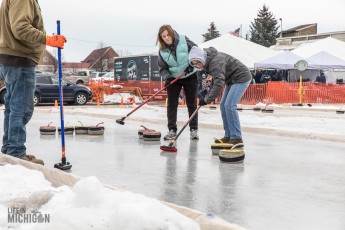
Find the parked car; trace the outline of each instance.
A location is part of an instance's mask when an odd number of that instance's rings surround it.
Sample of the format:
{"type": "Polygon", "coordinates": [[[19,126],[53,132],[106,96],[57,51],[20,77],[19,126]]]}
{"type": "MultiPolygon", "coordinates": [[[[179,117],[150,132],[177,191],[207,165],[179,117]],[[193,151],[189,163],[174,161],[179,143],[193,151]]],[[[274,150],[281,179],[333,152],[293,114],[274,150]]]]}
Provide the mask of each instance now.
{"type": "MultiPolygon", "coordinates": [[[[113,81],[114,79],[114,72],[107,72],[106,74],[98,78],[101,79],[109,81],[113,81]]],[[[98,79],[97,77],[96,79],[98,79]]]]}
{"type": "MultiPolygon", "coordinates": [[[[59,102],[59,80],[58,76],[51,74],[43,73],[45,74],[36,74],[36,87],[34,97],[34,105],[37,105],[41,103],[54,103],[56,99],[59,102]]],[[[63,77],[62,79],[63,93],[63,101],[69,103],[79,105],[84,105],[92,98],[92,94],[91,90],[87,87],[82,85],[78,85],[71,82],[63,77]]],[[[6,90],[5,86],[0,89],[0,102],[3,103],[5,99],[6,90]]]]}
{"type": "Polygon", "coordinates": [[[92,72],[90,77],[90,81],[93,80],[97,80],[95,81],[99,80],[99,78],[108,73],[106,72],[92,72]]]}
{"type": "Polygon", "coordinates": [[[80,71],[75,75],[71,75],[66,77],[66,79],[67,79],[73,83],[78,84],[85,84],[89,83],[89,80],[93,71],[87,70],[82,70],[84,71],[80,71]]]}

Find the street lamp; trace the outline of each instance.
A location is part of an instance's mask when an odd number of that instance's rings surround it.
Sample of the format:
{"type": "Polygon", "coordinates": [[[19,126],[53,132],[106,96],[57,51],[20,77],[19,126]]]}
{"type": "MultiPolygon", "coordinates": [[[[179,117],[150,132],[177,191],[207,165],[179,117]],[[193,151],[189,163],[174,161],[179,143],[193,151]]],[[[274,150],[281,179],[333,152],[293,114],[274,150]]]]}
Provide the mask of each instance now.
{"type": "Polygon", "coordinates": [[[279,18],[280,21],[281,33],[280,37],[283,37],[283,33],[282,24],[282,18],[279,18]]]}

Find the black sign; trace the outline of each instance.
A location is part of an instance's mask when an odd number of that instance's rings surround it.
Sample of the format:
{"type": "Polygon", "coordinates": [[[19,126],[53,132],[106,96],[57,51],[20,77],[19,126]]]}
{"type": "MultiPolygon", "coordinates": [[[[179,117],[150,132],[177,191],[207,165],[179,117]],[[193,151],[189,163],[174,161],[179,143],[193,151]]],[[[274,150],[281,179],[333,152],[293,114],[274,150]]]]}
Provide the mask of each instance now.
{"type": "Polygon", "coordinates": [[[150,61],[150,56],[132,56],[134,57],[130,57],[116,58],[114,62],[115,62],[115,79],[118,81],[127,81],[130,83],[134,83],[137,81],[149,81],[150,79],[150,73],[149,69],[150,61]]]}

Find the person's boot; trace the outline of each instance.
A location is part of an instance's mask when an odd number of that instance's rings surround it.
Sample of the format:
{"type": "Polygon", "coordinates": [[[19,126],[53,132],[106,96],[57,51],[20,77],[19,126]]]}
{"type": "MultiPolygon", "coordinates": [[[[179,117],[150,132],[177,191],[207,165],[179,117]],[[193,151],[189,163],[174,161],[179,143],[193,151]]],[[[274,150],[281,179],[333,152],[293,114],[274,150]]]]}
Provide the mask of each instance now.
{"type": "Polygon", "coordinates": [[[21,158],[20,159],[28,161],[34,163],[44,165],[44,162],[40,159],[36,159],[35,156],[31,155],[25,155],[21,158]]]}
{"type": "Polygon", "coordinates": [[[243,145],[243,140],[240,138],[236,138],[234,139],[230,139],[228,143],[231,144],[235,145],[239,143],[242,143],[243,145]]]}
{"type": "Polygon", "coordinates": [[[216,143],[227,143],[231,140],[230,139],[229,137],[224,137],[220,139],[216,139],[215,142],[216,143]]]}

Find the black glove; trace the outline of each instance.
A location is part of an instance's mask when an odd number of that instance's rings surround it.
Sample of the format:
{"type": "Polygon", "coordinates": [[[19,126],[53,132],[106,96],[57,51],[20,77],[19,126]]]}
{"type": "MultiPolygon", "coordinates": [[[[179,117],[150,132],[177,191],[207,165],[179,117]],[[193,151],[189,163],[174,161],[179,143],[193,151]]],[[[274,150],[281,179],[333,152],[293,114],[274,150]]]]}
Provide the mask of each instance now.
{"type": "Polygon", "coordinates": [[[204,99],[200,99],[199,102],[199,106],[202,106],[207,105],[207,104],[204,99]]]}
{"type": "Polygon", "coordinates": [[[190,65],[187,65],[189,66],[185,69],[184,73],[185,71],[185,75],[187,75],[192,72],[194,71],[194,67],[190,65]]]}
{"type": "Polygon", "coordinates": [[[165,87],[169,85],[171,82],[172,81],[176,78],[172,77],[167,77],[165,80],[165,84],[164,85],[165,87]]]}

